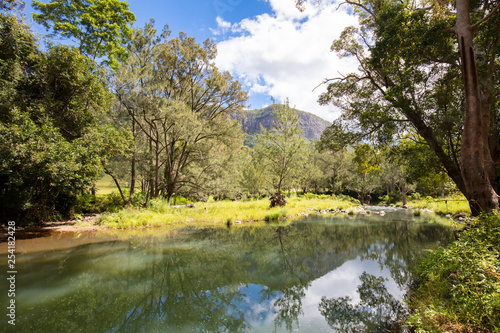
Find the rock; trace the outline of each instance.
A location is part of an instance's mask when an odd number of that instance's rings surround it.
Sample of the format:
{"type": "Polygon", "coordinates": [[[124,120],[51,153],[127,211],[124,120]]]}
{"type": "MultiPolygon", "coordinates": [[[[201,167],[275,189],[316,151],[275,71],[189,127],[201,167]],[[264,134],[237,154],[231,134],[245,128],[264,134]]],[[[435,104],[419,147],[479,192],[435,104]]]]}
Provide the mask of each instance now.
{"type": "Polygon", "coordinates": [[[465,218],[466,214],[465,212],[458,212],[452,215],[452,217],[456,219],[465,218]]]}
{"type": "Polygon", "coordinates": [[[380,213],[378,213],[382,216],[385,216],[386,214],[386,212],[384,211],[380,211],[380,213]]]}

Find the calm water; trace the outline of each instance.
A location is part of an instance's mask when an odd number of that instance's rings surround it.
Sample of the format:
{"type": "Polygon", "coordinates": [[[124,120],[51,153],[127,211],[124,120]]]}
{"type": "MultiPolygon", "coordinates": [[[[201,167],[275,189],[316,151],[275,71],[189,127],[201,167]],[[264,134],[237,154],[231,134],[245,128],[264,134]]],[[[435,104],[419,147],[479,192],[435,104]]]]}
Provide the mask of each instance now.
{"type": "MultiPolygon", "coordinates": [[[[190,228],[168,231],[148,230],[149,234],[80,234],[74,242],[81,245],[59,249],[17,254],[16,311],[17,316],[15,330],[4,322],[0,326],[0,331],[31,332],[366,332],[381,332],[393,327],[398,315],[405,311],[401,304],[411,279],[410,270],[413,262],[424,250],[447,244],[451,236],[450,228],[428,216],[414,217],[402,210],[384,215],[329,217],[316,216],[289,223],[234,226],[230,228],[190,228]]],[[[2,283],[1,308],[6,310],[6,284],[2,283]]],[[[6,260],[2,260],[0,266],[3,275],[7,271],[6,260]]],[[[55,246],[58,242],[57,237],[46,241],[55,246]]]]}

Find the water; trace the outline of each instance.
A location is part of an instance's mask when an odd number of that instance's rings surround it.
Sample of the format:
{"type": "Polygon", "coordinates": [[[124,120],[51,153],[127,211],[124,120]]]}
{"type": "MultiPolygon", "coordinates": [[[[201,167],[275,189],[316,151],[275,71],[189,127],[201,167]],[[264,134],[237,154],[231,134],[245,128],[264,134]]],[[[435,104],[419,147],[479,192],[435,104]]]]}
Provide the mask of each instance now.
{"type": "MultiPolygon", "coordinates": [[[[16,329],[2,323],[0,331],[31,332],[369,332],[403,331],[396,323],[405,310],[402,302],[411,278],[411,267],[424,250],[447,244],[451,236],[450,227],[429,216],[413,217],[409,212],[401,211],[386,211],[386,216],[377,215],[329,217],[313,216],[289,223],[244,225],[227,228],[186,228],[179,230],[156,230],[137,231],[133,234],[118,232],[110,234],[78,234],[72,247],[60,234],[46,242],[56,249],[33,252],[33,243],[18,241],[18,246],[25,254],[17,254],[16,309],[16,329]]],[[[2,260],[0,269],[2,273],[7,271],[6,260],[2,260]]],[[[6,309],[6,295],[1,295],[1,308],[6,309]]]]}

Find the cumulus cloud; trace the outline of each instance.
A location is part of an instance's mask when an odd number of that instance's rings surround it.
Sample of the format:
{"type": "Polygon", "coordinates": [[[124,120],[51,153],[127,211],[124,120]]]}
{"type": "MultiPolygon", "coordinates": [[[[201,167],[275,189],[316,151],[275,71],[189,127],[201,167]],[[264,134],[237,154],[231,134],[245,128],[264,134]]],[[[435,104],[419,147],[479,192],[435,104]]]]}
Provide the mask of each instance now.
{"type": "Polygon", "coordinates": [[[215,29],[210,29],[211,31],[214,35],[218,35],[222,33],[224,33],[229,29],[230,29],[232,25],[230,22],[226,21],[222,18],[219,16],[216,17],[217,28],[215,29]]]}
{"type": "Polygon", "coordinates": [[[320,106],[317,102],[319,94],[327,89],[324,85],[313,91],[325,78],[338,76],[338,73],[348,73],[356,70],[357,67],[353,59],[340,59],[330,51],[331,42],[339,36],[344,27],[357,24],[357,18],[348,14],[344,8],[336,10],[337,6],[330,1],[323,0],[319,6],[306,1],[306,10],[301,12],[296,8],[293,0],[268,0],[273,10],[272,14],[264,14],[231,24],[218,19],[218,31],[225,29],[230,30],[231,35],[218,44],[217,66],[221,69],[231,71],[251,93],[264,93],[281,101],[288,97],[292,106],[314,113],[328,120],[332,120],[338,116],[338,112],[331,106],[320,106]]]}

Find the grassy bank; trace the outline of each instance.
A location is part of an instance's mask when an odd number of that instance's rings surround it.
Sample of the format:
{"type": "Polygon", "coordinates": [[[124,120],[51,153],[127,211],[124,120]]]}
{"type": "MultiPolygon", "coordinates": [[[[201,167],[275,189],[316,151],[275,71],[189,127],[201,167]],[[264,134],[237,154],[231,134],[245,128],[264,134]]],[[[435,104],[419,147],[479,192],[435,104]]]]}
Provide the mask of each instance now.
{"type": "Polygon", "coordinates": [[[284,207],[269,208],[269,199],[250,201],[234,201],[203,202],[195,203],[195,207],[173,207],[163,200],[152,200],[146,209],[132,207],[123,209],[116,213],[104,214],[100,219],[99,224],[108,228],[122,228],[152,226],[164,226],[193,223],[204,223],[208,224],[231,223],[254,221],[267,221],[282,218],[299,216],[300,214],[318,212],[323,210],[340,209],[345,209],[356,206],[355,202],[328,196],[310,196],[304,197],[287,198],[288,204],[284,207]]]}
{"type": "Polygon", "coordinates": [[[429,209],[440,215],[451,215],[459,213],[464,213],[470,216],[470,208],[467,200],[462,196],[454,196],[456,197],[442,198],[434,198],[428,197],[420,199],[410,199],[407,205],[411,208],[418,209],[429,209]]]}
{"type": "Polygon", "coordinates": [[[408,319],[408,324],[418,332],[500,332],[500,215],[495,215],[469,221],[473,226],[459,234],[459,239],[445,248],[440,249],[429,254],[418,267],[416,283],[409,294],[409,302],[412,312],[408,319]]]}

